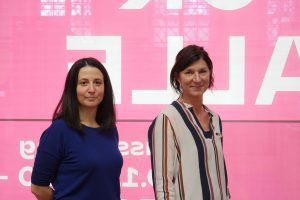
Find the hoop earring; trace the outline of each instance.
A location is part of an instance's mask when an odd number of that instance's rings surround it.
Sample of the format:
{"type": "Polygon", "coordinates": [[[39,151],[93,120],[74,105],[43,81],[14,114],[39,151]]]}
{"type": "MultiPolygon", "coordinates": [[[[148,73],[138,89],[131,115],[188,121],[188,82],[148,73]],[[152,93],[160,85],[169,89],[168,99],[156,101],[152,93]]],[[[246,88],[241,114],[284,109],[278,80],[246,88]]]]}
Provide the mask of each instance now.
{"type": "Polygon", "coordinates": [[[179,92],[182,96],[183,90],[181,86],[180,82],[178,82],[179,84],[179,92]]]}

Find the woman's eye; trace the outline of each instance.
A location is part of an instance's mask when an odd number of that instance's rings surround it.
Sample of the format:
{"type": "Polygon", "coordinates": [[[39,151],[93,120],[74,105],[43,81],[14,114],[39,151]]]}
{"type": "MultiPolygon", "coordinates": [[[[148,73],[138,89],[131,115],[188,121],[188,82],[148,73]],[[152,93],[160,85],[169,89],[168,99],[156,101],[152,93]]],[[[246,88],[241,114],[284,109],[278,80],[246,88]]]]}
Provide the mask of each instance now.
{"type": "Polygon", "coordinates": [[[103,83],[100,81],[96,81],[95,84],[97,85],[101,85],[103,83]]]}
{"type": "Polygon", "coordinates": [[[185,74],[192,74],[192,72],[190,71],[186,71],[185,74]]]}
{"type": "Polygon", "coordinates": [[[198,73],[207,73],[209,71],[205,70],[202,70],[198,73]]]}
{"type": "Polygon", "coordinates": [[[83,86],[87,85],[87,82],[83,81],[83,82],[78,83],[83,86]]]}

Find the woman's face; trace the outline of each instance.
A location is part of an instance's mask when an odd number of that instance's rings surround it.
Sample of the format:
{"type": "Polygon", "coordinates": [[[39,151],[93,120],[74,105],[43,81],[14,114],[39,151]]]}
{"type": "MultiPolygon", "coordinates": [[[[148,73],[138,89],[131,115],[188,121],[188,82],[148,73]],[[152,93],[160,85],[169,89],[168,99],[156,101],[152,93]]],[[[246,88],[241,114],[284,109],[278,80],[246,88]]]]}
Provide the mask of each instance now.
{"type": "Polygon", "coordinates": [[[179,73],[177,80],[180,84],[182,92],[182,98],[189,99],[202,98],[205,91],[208,89],[210,81],[210,73],[211,73],[206,63],[203,59],[200,59],[179,73]]]}
{"type": "Polygon", "coordinates": [[[77,90],[76,88],[77,93],[77,97],[79,102],[79,105],[80,109],[85,109],[83,108],[89,109],[93,108],[97,109],[98,105],[102,102],[104,95],[104,78],[102,73],[98,68],[89,66],[84,66],[86,67],[81,68],[78,75],[77,90]]]}

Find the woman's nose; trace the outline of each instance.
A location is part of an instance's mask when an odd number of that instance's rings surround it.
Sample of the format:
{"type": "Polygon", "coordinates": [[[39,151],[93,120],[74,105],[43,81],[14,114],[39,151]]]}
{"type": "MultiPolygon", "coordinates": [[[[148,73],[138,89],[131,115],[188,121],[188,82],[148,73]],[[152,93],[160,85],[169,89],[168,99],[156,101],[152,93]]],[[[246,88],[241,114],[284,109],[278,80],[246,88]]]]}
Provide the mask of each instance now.
{"type": "Polygon", "coordinates": [[[193,81],[199,81],[200,80],[200,76],[199,73],[195,73],[193,77],[193,81]]]}
{"type": "Polygon", "coordinates": [[[92,84],[90,84],[88,90],[90,92],[95,92],[95,86],[92,84]]]}

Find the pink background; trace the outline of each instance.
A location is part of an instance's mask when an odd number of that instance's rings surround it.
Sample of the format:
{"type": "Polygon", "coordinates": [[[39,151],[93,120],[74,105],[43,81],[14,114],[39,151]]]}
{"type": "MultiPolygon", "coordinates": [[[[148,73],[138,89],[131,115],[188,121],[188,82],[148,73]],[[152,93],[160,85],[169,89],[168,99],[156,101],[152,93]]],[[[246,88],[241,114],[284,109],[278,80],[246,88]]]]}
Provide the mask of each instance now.
{"type": "MultiPolygon", "coordinates": [[[[109,47],[120,48],[120,64],[118,72],[111,72],[110,76],[120,73],[120,77],[112,83],[120,93],[120,102],[116,105],[118,116],[118,126],[120,137],[120,149],[124,157],[124,164],[121,177],[122,199],[150,199],[154,197],[149,174],[150,163],[147,139],[147,130],[150,122],[166,104],[153,102],[165,96],[154,96],[145,104],[133,102],[133,93],[137,90],[166,90],[168,86],[168,53],[169,47],[168,38],[172,36],[183,36],[183,45],[194,44],[205,46],[214,62],[215,84],[214,93],[223,90],[231,90],[229,84],[233,80],[239,80],[243,85],[237,94],[245,99],[240,103],[225,103],[224,99],[218,97],[218,102],[207,101],[207,105],[220,114],[223,120],[224,132],[224,147],[229,177],[229,185],[233,200],[273,199],[300,199],[300,176],[298,170],[300,163],[300,91],[300,3],[296,0],[250,0],[243,6],[229,10],[209,4],[206,0],[188,0],[178,1],[158,0],[146,1],[145,6],[123,9],[126,3],[136,1],[116,0],[112,1],[80,0],[60,0],[20,1],[0,1],[0,145],[0,199],[34,199],[30,191],[30,173],[36,148],[41,133],[50,123],[51,116],[61,94],[69,63],[86,56],[93,56],[106,63],[111,58],[117,59],[100,45],[98,49],[72,50],[68,48],[68,37],[95,36],[112,36],[120,38],[120,46],[109,45],[109,47]],[[256,103],[266,79],[271,85],[264,91],[276,90],[274,97],[266,95],[272,101],[267,104],[256,103]],[[244,51],[244,56],[240,56],[241,64],[230,64],[230,56],[244,51]],[[244,68],[243,76],[228,76],[232,67],[244,68]],[[229,51],[237,37],[241,39],[242,47],[229,51]],[[181,8],[171,9],[167,5],[177,6],[176,2],[182,2],[181,8]],[[283,67],[278,76],[267,78],[273,73],[283,67]],[[27,144],[24,158],[23,141],[27,144]],[[294,81],[288,84],[285,80],[294,81]],[[120,81],[120,86],[115,82],[120,81]]],[[[241,4],[244,0],[232,0],[227,3],[241,4]]],[[[236,97],[229,97],[229,102],[236,102],[236,97]]],[[[104,65],[110,70],[112,66],[104,65]]]]}

